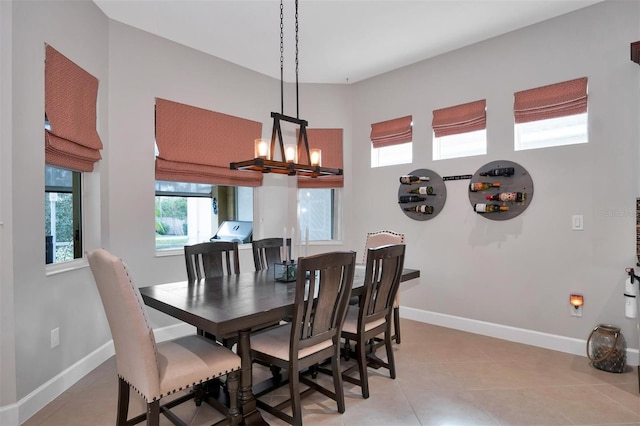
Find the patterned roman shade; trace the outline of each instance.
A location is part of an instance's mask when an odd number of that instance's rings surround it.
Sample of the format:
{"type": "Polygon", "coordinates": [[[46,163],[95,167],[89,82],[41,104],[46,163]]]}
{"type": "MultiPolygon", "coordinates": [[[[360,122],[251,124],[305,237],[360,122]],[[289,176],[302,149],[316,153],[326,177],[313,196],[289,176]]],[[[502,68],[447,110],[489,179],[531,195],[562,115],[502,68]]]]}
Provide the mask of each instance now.
{"type": "Polygon", "coordinates": [[[98,80],[52,47],[46,44],[45,81],[45,115],[49,122],[50,129],[45,130],[45,164],[66,168],[77,171],[88,172],[93,171],[94,164],[101,159],[100,149],[104,148],[96,129],[96,105],[98,89],[98,80]]]}
{"type": "Polygon", "coordinates": [[[587,76],[577,79],[563,82],[518,92],[514,93],[514,114],[516,123],[522,123],[573,115],[587,112],[587,76]]]}
{"type": "Polygon", "coordinates": [[[263,176],[261,172],[229,170],[230,162],[254,157],[254,140],[261,137],[262,123],[216,112],[167,100],[156,98],[156,142],[159,153],[156,159],[156,179],[200,183],[256,187],[262,185],[263,176]]]}
{"type": "Polygon", "coordinates": [[[462,104],[433,111],[433,115],[432,126],[434,131],[435,137],[440,137],[486,129],[486,100],[479,100],[473,102],[462,104]]]}

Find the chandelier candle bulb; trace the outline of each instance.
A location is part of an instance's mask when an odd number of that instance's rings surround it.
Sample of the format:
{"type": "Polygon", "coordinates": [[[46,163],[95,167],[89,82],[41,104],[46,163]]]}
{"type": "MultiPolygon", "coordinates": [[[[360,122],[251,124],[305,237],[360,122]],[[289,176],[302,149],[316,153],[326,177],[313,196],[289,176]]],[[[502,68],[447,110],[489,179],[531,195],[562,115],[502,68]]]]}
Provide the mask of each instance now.
{"type": "Polygon", "coordinates": [[[311,166],[321,166],[321,150],[319,149],[310,149],[310,158],[311,166]]]}
{"type": "Polygon", "coordinates": [[[255,139],[255,157],[257,158],[268,159],[269,157],[269,142],[267,139],[261,138],[257,138],[259,139],[255,139]]]}
{"type": "Polygon", "coordinates": [[[288,144],[290,145],[285,145],[285,158],[287,162],[291,163],[295,163],[297,159],[296,158],[296,149],[295,145],[288,144]]]}
{"type": "Polygon", "coordinates": [[[487,190],[491,188],[500,188],[501,184],[501,183],[497,182],[493,183],[489,182],[472,182],[469,187],[470,191],[475,192],[487,190]]]}

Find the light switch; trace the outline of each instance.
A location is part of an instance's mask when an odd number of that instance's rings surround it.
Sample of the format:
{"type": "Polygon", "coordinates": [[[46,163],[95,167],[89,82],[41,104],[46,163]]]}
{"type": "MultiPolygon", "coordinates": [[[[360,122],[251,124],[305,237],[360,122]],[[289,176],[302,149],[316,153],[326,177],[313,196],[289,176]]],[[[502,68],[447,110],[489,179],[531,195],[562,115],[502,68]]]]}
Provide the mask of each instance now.
{"type": "Polygon", "coordinates": [[[573,215],[572,218],[572,230],[584,230],[583,217],[583,215],[573,215]]]}

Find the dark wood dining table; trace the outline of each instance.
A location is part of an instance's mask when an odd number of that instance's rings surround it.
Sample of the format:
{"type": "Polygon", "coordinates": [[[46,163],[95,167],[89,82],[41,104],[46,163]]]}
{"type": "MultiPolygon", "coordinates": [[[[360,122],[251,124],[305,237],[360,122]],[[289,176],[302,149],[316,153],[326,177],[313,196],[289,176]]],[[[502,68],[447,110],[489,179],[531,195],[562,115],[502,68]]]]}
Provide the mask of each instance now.
{"type": "MultiPolygon", "coordinates": [[[[251,330],[265,324],[273,323],[292,314],[295,294],[295,282],[276,282],[272,269],[204,279],[197,281],[186,281],[148,286],[139,289],[146,305],[185,322],[214,335],[226,335],[230,333],[238,333],[237,353],[241,358],[241,373],[239,393],[239,401],[243,417],[243,424],[249,425],[260,424],[267,424],[256,407],[256,402],[252,390],[252,364],[250,354],[250,336],[251,330]]],[[[352,296],[361,295],[364,279],[364,266],[358,266],[355,273],[352,296]]],[[[420,271],[413,269],[403,269],[402,282],[420,277],[420,271]]]]}

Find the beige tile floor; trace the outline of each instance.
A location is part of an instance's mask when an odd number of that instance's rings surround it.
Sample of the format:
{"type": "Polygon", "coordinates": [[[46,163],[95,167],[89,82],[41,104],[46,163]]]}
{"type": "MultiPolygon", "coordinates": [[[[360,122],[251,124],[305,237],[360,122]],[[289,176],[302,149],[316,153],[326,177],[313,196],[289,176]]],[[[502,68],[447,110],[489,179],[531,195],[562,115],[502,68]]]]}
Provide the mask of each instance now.
{"type": "MultiPolygon", "coordinates": [[[[427,425],[450,426],[477,425],[640,425],[640,400],[636,367],[622,374],[604,372],[590,367],[586,358],[402,319],[403,342],[394,348],[398,372],[396,381],[389,379],[386,369],[370,370],[371,397],[365,400],[361,397],[360,387],[345,383],[346,413],[337,414],[335,403],[317,393],[303,400],[304,423],[310,425],[385,425],[427,425]]],[[[82,379],[26,422],[24,426],[111,426],[115,424],[117,381],[115,374],[115,360],[111,358],[82,379]]],[[[178,413],[190,425],[206,425],[220,419],[220,415],[205,404],[198,408],[190,401],[179,407],[178,413]]],[[[134,395],[130,412],[143,412],[143,404],[134,395]]],[[[264,412],[263,417],[272,425],[284,425],[281,421],[264,412]]],[[[265,376],[268,372],[257,367],[254,377],[265,376]]],[[[168,419],[162,418],[161,425],[169,425],[168,419]]],[[[272,400],[279,396],[267,396],[272,400]]]]}

